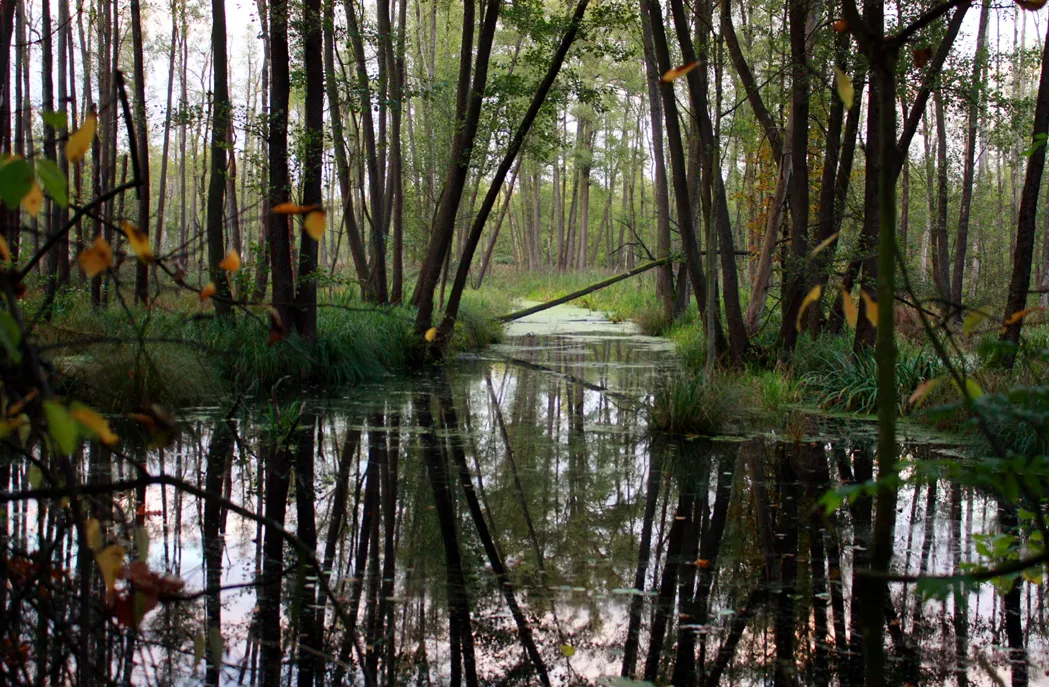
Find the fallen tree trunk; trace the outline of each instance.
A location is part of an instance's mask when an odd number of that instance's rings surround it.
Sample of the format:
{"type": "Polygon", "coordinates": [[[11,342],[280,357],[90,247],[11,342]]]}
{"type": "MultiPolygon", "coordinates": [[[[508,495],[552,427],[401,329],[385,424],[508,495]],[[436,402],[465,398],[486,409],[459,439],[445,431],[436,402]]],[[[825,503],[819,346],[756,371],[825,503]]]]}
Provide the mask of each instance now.
{"type": "MultiPolygon", "coordinates": [[[[510,322],[573,300],[649,270],[667,264],[671,264],[675,261],[671,255],[660,259],[645,263],[633,269],[606,279],[584,288],[550,301],[501,316],[497,319],[502,322],[510,322]]],[[[746,251],[735,251],[735,254],[740,255],[746,254],[746,251]]],[[[700,256],[706,253],[701,251],[700,256]]]]}

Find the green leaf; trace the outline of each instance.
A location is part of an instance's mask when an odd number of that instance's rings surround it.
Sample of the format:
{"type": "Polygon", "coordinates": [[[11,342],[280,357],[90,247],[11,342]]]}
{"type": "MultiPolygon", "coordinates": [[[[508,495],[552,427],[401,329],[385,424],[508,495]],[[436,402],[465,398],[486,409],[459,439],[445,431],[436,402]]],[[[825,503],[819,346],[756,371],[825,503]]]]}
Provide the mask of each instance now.
{"type": "Polygon", "coordinates": [[[0,165],[0,199],[11,209],[17,208],[22,199],[31,190],[34,179],[32,166],[23,159],[11,159],[0,165]]]}
{"type": "Polygon", "coordinates": [[[66,113],[62,112],[42,112],[41,115],[44,121],[51,127],[56,130],[64,130],[68,128],[68,118],[66,113]]]}
{"type": "Polygon", "coordinates": [[[134,531],[134,541],[139,559],[143,561],[148,561],[149,556],[150,540],[148,530],[144,527],[136,527],[134,531]]]}
{"type": "Polygon", "coordinates": [[[77,440],[77,425],[67,409],[60,403],[53,401],[43,401],[44,408],[49,434],[54,441],[59,452],[64,455],[71,455],[76,448],[77,440]]]}
{"type": "Polygon", "coordinates": [[[984,307],[973,310],[966,315],[963,321],[963,333],[967,336],[971,334],[974,329],[992,315],[988,308],[984,307]]]}
{"type": "Polygon", "coordinates": [[[63,207],[68,207],[68,184],[67,177],[55,163],[49,160],[41,159],[36,162],[36,169],[38,177],[44,188],[54,201],[63,207]]]}
{"type": "Polygon", "coordinates": [[[0,310],[0,343],[7,352],[12,363],[19,364],[22,359],[22,355],[20,347],[21,339],[21,332],[17,324],[11,314],[5,310],[0,310]]]}
{"type": "Polygon", "coordinates": [[[39,489],[44,480],[43,474],[40,468],[34,463],[29,466],[27,474],[27,480],[31,488],[35,490],[39,489]]]}
{"type": "Polygon", "coordinates": [[[194,637],[194,645],[193,649],[194,663],[194,673],[203,659],[205,648],[205,637],[203,632],[198,632],[194,637]]]}

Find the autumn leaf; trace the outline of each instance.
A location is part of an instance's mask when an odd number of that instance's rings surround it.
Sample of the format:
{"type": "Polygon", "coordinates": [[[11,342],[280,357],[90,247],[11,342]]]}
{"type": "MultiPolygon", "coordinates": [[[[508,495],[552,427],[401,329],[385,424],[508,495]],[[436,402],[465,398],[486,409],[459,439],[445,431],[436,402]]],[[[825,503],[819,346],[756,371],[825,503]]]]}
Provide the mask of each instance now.
{"type": "Polygon", "coordinates": [[[194,672],[195,672],[203,658],[205,649],[205,638],[203,632],[198,632],[194,637],[194,646],[193,650],[194,664],[194,672]]]}
{"type": "Polygon", "coordinates": [[[307,215],[304,221],[303,227],[307,234],[315,241],[320,241],[325,229],[325,212],[322,210],[314,210],[307,215]]]}
{"type": "Polygon", "coordinates": [[[836,64],[834,68],[835,74],[835,80],[837,92],[840,98],[847,109],[851,110],[854,104],[855,90],[847,74],[839,67],[836,64]]]}
{"type": "Polygon", "coordinates": [[[985,307],[970,311],[963,320],[963,332],[965,336],[969,336],[974,330],[992,314],[988,308],[985,307]]]}
{"type": "Polygon", "coordinates": [[[575,655],[576,649],[570,645],[566,644],[562,644],[560,648],[562,653],[566,658],[570,658],[575,655]]]}
{"type": "Polygon", "coordinates": [[[839,238],[840,232],[835,232],[817,245],[811,252],[809,258],[814,257],[828,247],[839,238]]]}
{"type": "Polygon", "coordinates": [[[872,326],[877,327],[879,310],[878,303],[872,299],[866,291],[862,290],[860,292],[865,308],[865,316],[872,326]]]}
{"type": "Polygon", "coordinates": [[[800,331],[801,327],[802,318],[808,306],[812,303],[818,301],[822,292],[821,286],[817,285],[810,290],[803,300],[799,308],[796,320],[796,328],[800,331]]]}
{"type": "Polygon", "coordinates": [[[31,217],[36,218],[39,214],[44,202],[44,196],[41,188],[37,182],[33,181],[30,190],[21,200],[21,206],[31,217]]]}
{"type": "Polygon", "coordinates": [[[660,80],[663,83],[670,83],[686,75],[693,70],[699,65],[699,61],[694,61],[687,64],[673,68],[663,74],[660,80]]]}
{"type": "Polygon", "coordinates": [[[93,278],[108,269],[112,263],[112,249],[107,241],[100,235],[95,238],[91,247],[81,252],[78,258],[78,262],[88,278],[93,278]]]}
{"type": "Polygon", "coordinates": [[[1046,308],[1040,307],[1034,307],[1021,310],[1014,313],[1007,318],[1006,319],[1003,324],[1006,327],[1010,326],[1024,319],[1028,315],[1037,312],[1042,312],[1046,310],[1046,308]]]}
{"type": "Polygon", "coordinates": [[[116,581],[122,576],[123,572],[125,551],[120,545],[112,545],[96,553],[95,557],[104,581],[106,587],[107,593],[112,594],[115,590],[116,581]]]}
{"type": "Polygon", "coordinates": [[[65,149],[67,160],[74,163],[79,162],[91,148],[92,143],[94,139],[97,127],[97,115],[93,112],[89,112],[85,118],[80,128],[70,135],[68,138],[65,149]]]}
{"type": "Polygon", "coordinates": [[[438,332],[437,328],[431,327],[424,333],[424,338],[427,343],[433,343],[436,339],[438,332]]]}
{"type": "Polygon", "coordinates": [[[274,307],[269,307],[267,310],[270,320],[270,331],[267,343],[268,346],[273,346],[287,335],[287,328],[283,321],[279,312],[274,307]]]}
{"type": "Polygon", "coordinates": [[[927,47],[914,49],[912,53],[915,68],[922,69],[930,60],[933,54],[931,49],[927,47]]]}
{"type": "Polygon", "coordinates": [[[841,288],[843,312],[849,325],[849,326],[855,329],[858,321],[858,307],[848,291],[845,288],[841,288]]]}
{"type": "Polygon", "coordinates": [[[833,30],[837,33],[843,33],[848,31],[849,27],[848,22],[844,19],[839,19],[832,23],[833,30]]]}
{"type": "Polygon", "coordinates": [[[218,267],[221,269],[231,273],[239,270],[241,265],[240,255],[235,250],[231,249],[225,255],[222,261],[220,261],[218,267]]]}
{"type": "Polygon", "coordinates": [[[936,377],[923,382],[917,387],[908,400],[909,405],[919,405],[933,390],[942,380],[942,377],[936,377]]]}
{"type": "Polygon", "coordinates": [[[216,292],[216,287],[213,282],[209,282],[200,290],[199,295],[199,299],[201,303],[206,303],[216,292]]]}
{"type": "Polygon", "coordinates": [[[77,432],[75,424],[69,410],[58,401],[43,401],[44,412],[48,426],[48,434],[54,442],[55,447],[61,455],[71,455],[77,447],[77,432]]]}
{"type": "Polygon", "coordinates": [[[98,436],[99,440],[108,446],[114,446],[118,441],[118,436],[111,430],[107,420],[95,411],[82,404],[76,403],[72,406],[71,413],[72,417],[79,423],[98,436]]]}
{"type": "Polygon", "coordinates": [[[317,205],[302,206],[291,202],[284,202],[273,207],[271,211],[273,214],[288,215],[297,215],[306,214],[313,211],[321,209],[321,206],[317,205]]]}
{"type": "Polygon", "coordinates": [[[12,256],[9,245],[4,237],[0,236],[0,261],[7,262],[11,262],[12,256]]]}
{"type": "Polygon", "coordinates": [[[153,254],[149,242],[147,234],[130,222],[125,220],[122,224],[123,231],[127,239],[129,244],[141,262],[148,264],[153,261],[153,254]]]}

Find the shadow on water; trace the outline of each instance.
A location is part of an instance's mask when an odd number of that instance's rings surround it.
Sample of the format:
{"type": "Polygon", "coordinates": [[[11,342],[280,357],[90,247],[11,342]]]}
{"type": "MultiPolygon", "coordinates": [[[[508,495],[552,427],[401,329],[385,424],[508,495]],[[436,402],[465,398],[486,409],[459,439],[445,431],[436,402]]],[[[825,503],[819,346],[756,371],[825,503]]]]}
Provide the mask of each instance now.
{"type": "MultiPolygon", "coordinates": [[[[154,565],[186,578],[189,588],[206,590],[197,601],[169,604],[145,618],[137,646],[108,646],[102,630],[91,648],[95,661],[152,683],[276,685],[409,684],[637,684],[624,678],[661,684],[862,684],[863,661],[855,571],[867,565],[874,506],[863,494],[829,513],[820,500],[831,489],[874,479],[874,432],[866,420],[792,419],[792,426],[742,430],[720,437],[660,437],[647,430],[648,409],[659,381],[676,372],[666,342],[636,335],[583,310],[565,308],[539,323],[518,322],[503,346],[416,377],[293,404],[241,408],[228,418],[191,420],[175,447],[147,457],[153,464],[280,524],[296,541],[212,501],[153,485],[145,496],[146,524],[152,533],[154,565]],[[191,649],[199,632],[208,650],[191,649]]],[[[925,599],[915,584],[894,584],[884,608],[892,684],[1025,684],[1045,669],[1045,609],[1040,586],[1020,578],[1001,589],[988,585],[955,597],[925,599]]],[[[956,572],[978,559],[979,535],[1016,527],[1016,513],[983,493],[934,478],[905,482],[899,493],[893,570],[908,574],[956,572]]],[[[906,457],[928,457],[956,449],[925,438],[903,443],[906,457]]],[[[24,536],[37,524],[25,509],[12,512],[12,528],[24,536]]],[[[93,475],[112,469],[93,453],[93,475]]]]}

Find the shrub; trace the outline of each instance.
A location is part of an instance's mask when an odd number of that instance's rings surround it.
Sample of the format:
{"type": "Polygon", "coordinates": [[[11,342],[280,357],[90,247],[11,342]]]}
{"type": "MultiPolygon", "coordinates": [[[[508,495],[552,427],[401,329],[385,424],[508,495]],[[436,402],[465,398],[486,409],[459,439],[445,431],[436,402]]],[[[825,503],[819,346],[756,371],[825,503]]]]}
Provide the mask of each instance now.
{"type": "Polygon", "coordinates": [[[721,431],[733,410],[744,407],[742,390],[737,379],[724,375],[683,374],[671,376],[656,393],[651,414],[651,428],[657,431],[678,434],[691,434],[714,435],[721,431]]]}

